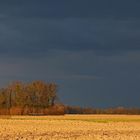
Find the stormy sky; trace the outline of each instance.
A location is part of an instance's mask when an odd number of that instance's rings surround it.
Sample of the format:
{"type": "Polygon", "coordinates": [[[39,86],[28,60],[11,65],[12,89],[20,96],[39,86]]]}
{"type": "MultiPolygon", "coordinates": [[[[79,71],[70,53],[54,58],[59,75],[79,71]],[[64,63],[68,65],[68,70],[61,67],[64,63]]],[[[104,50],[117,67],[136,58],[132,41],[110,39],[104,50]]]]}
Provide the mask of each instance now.
{"type": "Polygon", "coordinates": [[[1,0],[0,3],[0,86],[8,85],[10,81],[20,80],[25,82],[29,82],[33,80],[43,80],[47,82],[55,82],[59,85],[58,92],[59,97],[64,104],[72,105],[98,107],[114,107],[118,106],[133,107],[140,107],[140,0],[73,0],[1,0]]]}

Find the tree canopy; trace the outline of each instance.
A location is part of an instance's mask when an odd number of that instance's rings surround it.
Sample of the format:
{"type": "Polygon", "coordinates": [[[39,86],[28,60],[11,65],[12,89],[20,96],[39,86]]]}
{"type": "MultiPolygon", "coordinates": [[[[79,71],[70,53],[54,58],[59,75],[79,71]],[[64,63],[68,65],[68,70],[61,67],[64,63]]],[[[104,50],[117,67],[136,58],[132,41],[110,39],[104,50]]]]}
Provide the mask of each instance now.
{"type": "Polygon", "coordinates": [[[55,101],[57,96],[56,94],[57,90],[57,85],[54,83],[46,83],[42,81],[34,81],[30,83],[14,82],[8,86],[0,89],[0,108],[10,109],[11,108],[31,108],[48,108],[54,106],[55,101]]]}

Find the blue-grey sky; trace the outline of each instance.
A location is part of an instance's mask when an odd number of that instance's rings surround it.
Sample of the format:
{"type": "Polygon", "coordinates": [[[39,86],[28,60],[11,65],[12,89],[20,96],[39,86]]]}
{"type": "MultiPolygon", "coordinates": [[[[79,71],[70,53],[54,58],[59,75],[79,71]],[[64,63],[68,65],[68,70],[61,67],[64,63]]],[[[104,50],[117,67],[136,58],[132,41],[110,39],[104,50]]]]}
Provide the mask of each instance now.
{"type": "Polygon", "coordinates": [[[69,105],[73,105],[99,107],[114,107],[118,106],[135,107],[140,107],[140,0],[73,0],[1,0],[0,3],[0,85],[3,86],[14,80],[19,80],[27,82],[34,80],[42,80],[50,82],[56,82],[59,86],[58,94],[62,102],[69,105]]]}

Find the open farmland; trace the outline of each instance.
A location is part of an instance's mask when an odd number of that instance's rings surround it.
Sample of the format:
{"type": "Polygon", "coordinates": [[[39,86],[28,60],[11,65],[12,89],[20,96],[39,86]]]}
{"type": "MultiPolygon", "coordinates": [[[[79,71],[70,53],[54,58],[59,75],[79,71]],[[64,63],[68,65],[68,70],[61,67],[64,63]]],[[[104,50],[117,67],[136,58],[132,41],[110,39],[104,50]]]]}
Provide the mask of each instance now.
{"type": "Polygon", "coordinates": [[[12,116],[7,118],[3,117],[1,117],[0,122],[0,140],[32,140],[66,140],[64,139],[73,140],[126,140],[140,140],[140,116],[114,115],[66,115],[64,116],[12,116]]]}

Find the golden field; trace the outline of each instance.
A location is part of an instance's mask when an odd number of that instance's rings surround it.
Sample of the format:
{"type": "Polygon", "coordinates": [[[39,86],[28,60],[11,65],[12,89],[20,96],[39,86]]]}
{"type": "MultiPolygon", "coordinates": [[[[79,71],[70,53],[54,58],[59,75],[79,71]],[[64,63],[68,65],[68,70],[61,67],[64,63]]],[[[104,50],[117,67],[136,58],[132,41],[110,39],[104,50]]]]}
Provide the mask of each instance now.
{"type": "Polygon", "coordinates": [[[2,117],[1,115],[0,124],[0,140],[66,140],[119,140],[140,140],[140,116],[132,115],[79,115],[66,115],[62,116],[16,116],[2,117]]]}

